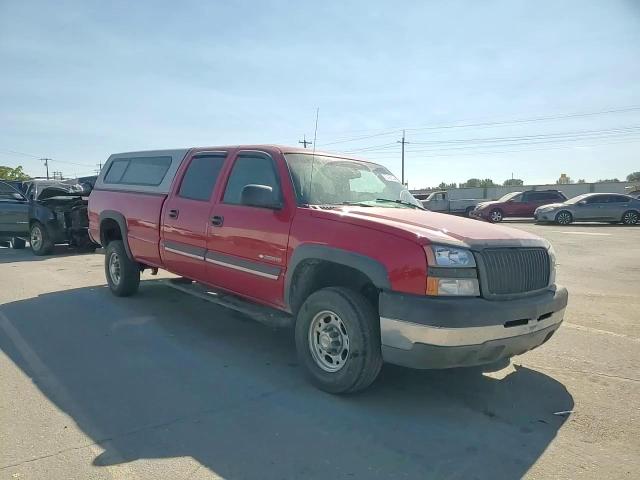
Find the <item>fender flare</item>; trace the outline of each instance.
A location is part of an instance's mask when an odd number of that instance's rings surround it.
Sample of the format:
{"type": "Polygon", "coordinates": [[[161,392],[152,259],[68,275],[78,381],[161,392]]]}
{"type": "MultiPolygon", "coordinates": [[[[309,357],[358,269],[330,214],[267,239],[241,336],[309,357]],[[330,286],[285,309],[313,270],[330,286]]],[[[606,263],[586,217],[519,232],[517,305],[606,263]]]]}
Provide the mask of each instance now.
{"type": "Polygon", "coordinates": [[[133,256],[130,249],[128,242],[128,230],[126,220],[124,216],[119,212],[111,210],[105,210],[100,213],[99,218],[99,223],[100,227],[99,231],[100,237],[100,243],[104,248],[104,239],[102,230],[101,226],[103,221],[109,219],[114,220],[118,225],[120,229],[123,243],[126,252],[128,257],[132,260],[134,260],[133,256]]]}
{"type": "Polygon", "coordinates": [[[291,282],[298,266],[305,260],[315,260],[328,261],[350,267],[361,272],[369,278],[378,289],[391,290],[391,285],[386,267],[380,262],[370,257],[350,251],[324,245],[310,244],[302,244],[295,249],[288,264],[285,276],[284,289],[284,298],[285,304],[289,309],[291,306],[291,282]]]}

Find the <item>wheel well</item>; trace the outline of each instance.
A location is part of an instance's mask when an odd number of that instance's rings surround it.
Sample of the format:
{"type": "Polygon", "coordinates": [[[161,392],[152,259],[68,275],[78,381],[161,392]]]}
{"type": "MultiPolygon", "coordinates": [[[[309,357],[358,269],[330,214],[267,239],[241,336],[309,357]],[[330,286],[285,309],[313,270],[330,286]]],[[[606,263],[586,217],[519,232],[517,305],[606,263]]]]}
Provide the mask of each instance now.
{"type": "Polygon", "coordinates": [[[122,240],[122,233],[119,224],[113,219],[109,218],[103,220],[100,225],[100,234],[101,246],[106,247],[111,241],[118,240],[122,240]]]}
{"type": "Polygon", "coordinates": [[[378,308],[378,300],[379,290],[367,275],[354,268],[330,261],[313,259],[307,259],[298,265],[291,279],[289,301],[292,312],[295,316],[308,296],[320,289],[332,286],[339,286],[349,288],[362,294],[372,305],[377,312],[378,308]]]}

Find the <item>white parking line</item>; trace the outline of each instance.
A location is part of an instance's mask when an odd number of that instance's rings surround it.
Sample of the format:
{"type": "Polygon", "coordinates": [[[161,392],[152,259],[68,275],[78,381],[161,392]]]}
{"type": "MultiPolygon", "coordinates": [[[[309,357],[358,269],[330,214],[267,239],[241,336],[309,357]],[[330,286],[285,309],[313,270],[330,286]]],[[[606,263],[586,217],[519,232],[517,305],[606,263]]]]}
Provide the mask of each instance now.
{"type": "Polygon", "coordinates": [[[602,236],[610,236],[613,234],[606,233],[586,232],[574,231],[556,230],[552,230],[553,232],[580,235],[602,236]]]}

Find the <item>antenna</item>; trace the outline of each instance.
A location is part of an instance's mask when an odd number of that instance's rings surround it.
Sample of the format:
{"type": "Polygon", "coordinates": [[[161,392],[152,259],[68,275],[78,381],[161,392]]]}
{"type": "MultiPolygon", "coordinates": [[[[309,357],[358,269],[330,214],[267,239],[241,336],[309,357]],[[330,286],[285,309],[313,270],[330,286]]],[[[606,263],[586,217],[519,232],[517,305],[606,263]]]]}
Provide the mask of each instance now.
{"type": "Polygon", "coordinates": [[[318,123],[319,111],[319,107],[317,107],[316,112],[315,127],[314,132],[313,149],[312,154],[311,169],[309,185],[309,195],[311,194],[311,190],[313,175],[314,164],[315,158],[316,143],[317,135],[318,123]]]}

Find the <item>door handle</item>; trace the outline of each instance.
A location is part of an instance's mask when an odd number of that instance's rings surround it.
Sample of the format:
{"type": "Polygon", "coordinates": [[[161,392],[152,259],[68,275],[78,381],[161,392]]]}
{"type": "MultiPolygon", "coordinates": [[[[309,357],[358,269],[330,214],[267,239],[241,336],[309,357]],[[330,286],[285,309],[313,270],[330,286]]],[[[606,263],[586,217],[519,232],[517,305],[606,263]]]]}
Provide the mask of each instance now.
{"type": "Polygon", "coordinates": [[[171,218],[178,218],[179,214],[179,210],[177,209],[173,209],[169,210],[168,216],[171,218]]]}
{"type": "Polygon", "coordinates": [[[211,224],[214,226],[222,226],[224,221],[224,220],[223,216],[212,216],[211,219],[211,224]]]}

